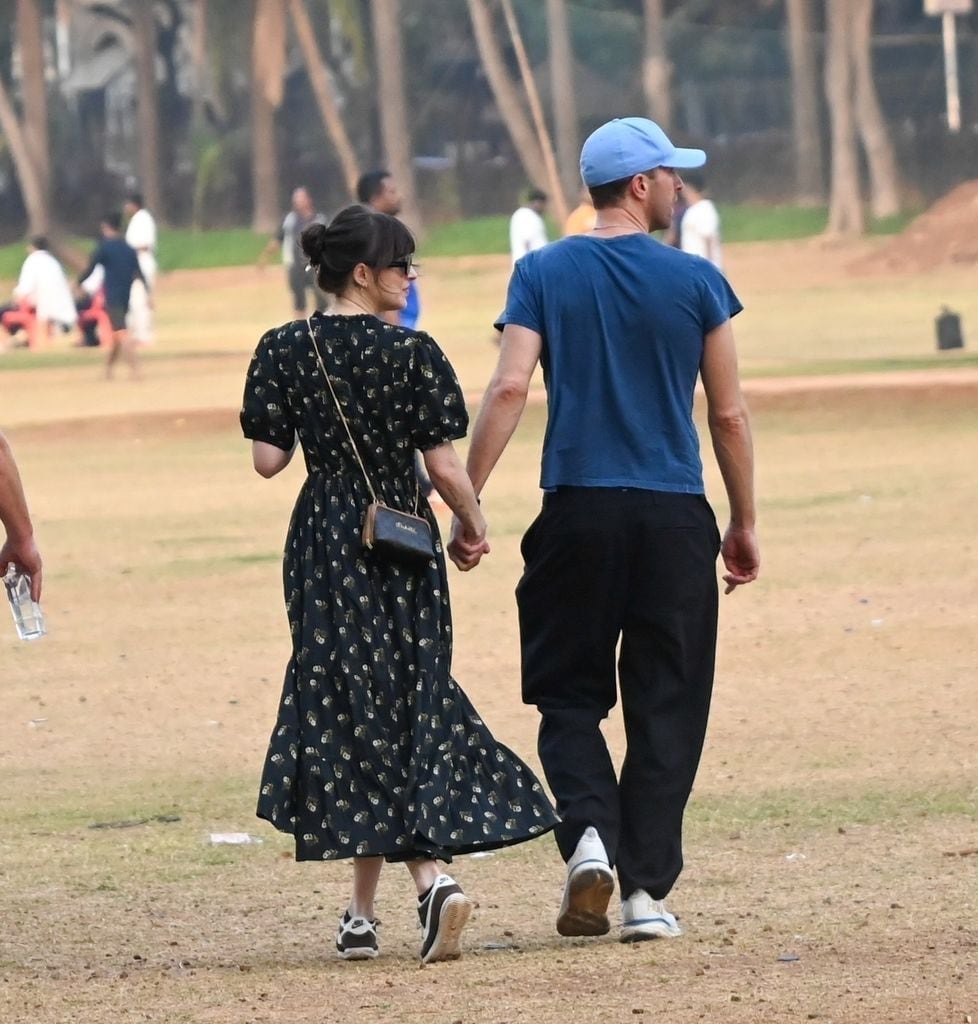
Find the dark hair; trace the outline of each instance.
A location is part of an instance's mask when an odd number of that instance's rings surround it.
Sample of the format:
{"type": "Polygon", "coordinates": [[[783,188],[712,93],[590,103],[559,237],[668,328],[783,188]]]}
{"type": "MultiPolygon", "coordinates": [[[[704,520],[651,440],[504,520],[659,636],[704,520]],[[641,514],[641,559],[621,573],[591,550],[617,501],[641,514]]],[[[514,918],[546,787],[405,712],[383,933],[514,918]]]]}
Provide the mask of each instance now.
{"type": "Polygon", "coordinates": [[[597,209],[612,207],[616,206],[624,196],[633,175],[596,186],[590,186],[589,191],[593,206],[597,209]]]}
{"type": "Polygon", "coordinates": [[[696,190],[701,192],[705,190],[706,186],[706,180],[705,175],[700,171],[693,170],[689,171],[680,171],[683,182],[690,185],[696,190]]]}
{"type": "Polygon", "coordinates": [[[356,266],[362,262],[376,271],[390,266],[392,262],[413,254],[415,250],[415,241],[410,231],[395,217],[359,206],[351,206],[340,211],[327,227],[316,222],[304,230],[300,237],[301,247],[315,271],[318,285],[326,293],[337,295],[342,292],[356,266]]]}
{"type": "Polygon", "coordinates": [[[548,197],[545,192],[537,188],[531,188],[526,195],[529,202],[546,202],[548,197]]]}
{"type": "Polygon", "coordinates": [[[120,214],[116,211],[109,211],[101,217],[101,223],[106,225],[116,231],[121,230],[122,219],[120,214]]]}
{"type": "Polygon", "coordinates": [[[49,246],[47,237],[42,235],[35,235],[30,238],[30,245],[37,250],[47,250],[49,246]]]}
{"type": "Polygon", "coordinates": [[[138,207],[142,208],[144,205],[144,198],[141,192],[136,191],[128,192],[125,197],[126,202],[128,202],[138,207]]]}
{"type": "Polygon", "coordinates": [[[384,180],[392,176],[388,170],[378,169],[363,174],[358,180],[356,190],[359,203],[369,203],[381,193],[384,180]]]}

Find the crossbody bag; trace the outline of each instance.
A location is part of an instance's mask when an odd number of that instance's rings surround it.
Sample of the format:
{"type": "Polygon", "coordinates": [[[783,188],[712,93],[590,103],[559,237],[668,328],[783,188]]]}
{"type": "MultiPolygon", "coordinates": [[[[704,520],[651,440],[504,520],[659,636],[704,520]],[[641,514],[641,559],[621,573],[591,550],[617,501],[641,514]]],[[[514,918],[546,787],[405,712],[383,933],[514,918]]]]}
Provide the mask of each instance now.
{"type": "Polygon", "coordinates": [[[370,479],[320,353],[311,319],[307,319],[311,340],[316,357],[368,489],[371,499],[367,509],[362,529],[362,541],[365,548],[392,560],[417,563],[430,560],[435,557],[433,536],[429,522],[418,514],[420,490],[416,481],[413,513],[402,512],[380,501],[370,479]]]}

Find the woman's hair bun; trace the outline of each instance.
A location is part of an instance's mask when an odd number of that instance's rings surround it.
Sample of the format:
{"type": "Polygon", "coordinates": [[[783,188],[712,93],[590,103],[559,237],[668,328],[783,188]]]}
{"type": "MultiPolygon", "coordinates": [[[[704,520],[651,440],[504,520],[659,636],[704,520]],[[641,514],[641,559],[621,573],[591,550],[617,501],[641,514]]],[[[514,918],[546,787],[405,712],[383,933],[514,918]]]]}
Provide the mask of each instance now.
{"type": "Polygon", "coordinates": [[[300,242],[302,250],[313,266],[319,266],[322,261],[326,244],[327,227],[321,223],[315,222],[305,229],[300,236],[300,242]]]}

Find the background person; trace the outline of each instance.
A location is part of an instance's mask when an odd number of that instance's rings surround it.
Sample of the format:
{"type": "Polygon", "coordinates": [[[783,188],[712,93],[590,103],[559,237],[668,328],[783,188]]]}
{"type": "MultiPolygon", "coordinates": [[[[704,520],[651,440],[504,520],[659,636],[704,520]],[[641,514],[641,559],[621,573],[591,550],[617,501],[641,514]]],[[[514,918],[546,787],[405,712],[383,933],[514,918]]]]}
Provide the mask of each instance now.
{"type": "Polygon", "coordinates": [[[151,296],[155,287],[158,267],[156,258],[157,240],[157,229],[155,219],[145,207],[141,192],[130,192],[124,203],[123,212],[128,219],[124,239],[136,252],[143,278],[134,282],[131,290],[128,323],[129,334],[134,342],[141,344],[151,344],[154,340],[154,311],[151,296]]]}
{"type": "Polygon", "coordinates": [[[526,203],[518,208],[511,216],[509,226],[511,256],[514,264],[525,254],[546,245],[548,241],[546,226],[543,216],[547,203],[547,194],[538,189],[533,188],[528,191],[526,203]]]}
{"type": "MultiPolygon", "coordinates": [[[[563,935],[601,935],[609,929],[607,913],[616,867],[622,900],[622,941],[680,935],[678,924],[662,903],[682,869],[682,818],[701,754],[712,688],[717,619],[716,556],[722,550],[728,592],[756,578],[759,560],[754,524],[753,457],[747,411],[741,395],[730,319],[742,306],[716,267],[657,242],[647,233],[668,227],[681,180],[675,168],[702,165],[703,151],[676,149],[657,125],[642,117],[603,124],[583,145],[580,168],[599,216],[592,233],[566,238],[521,258],[514,269],[503,315],[500,357],[473,431],[467,468],[479,494],[520,419],[535,366],[543,356],[548,412],[542,463],[543,508],[523,538],[524,573],[517,589],[521,640],[523,700],[540,711],[539,754],[561,818],[555,834],[568,871],[556,928],[563,935]],[[705,385],[710,433],[730,504],[731,518],[722,542],[706,498],[692,408],[698,374],[705,385]],[[599,726],[617,700],[620,689],[627,745],[619,780],[599,726]]],[[[450,549],[457,557],[478,559],[459,527],[454,525],[450,549]]]]}
{"type": "Polygon", "coordinates": [[[8,566],[12,564],[31,577],[31,596],[34,601],[40,601],[42,586],[42,560],[35,541],[33,527],[17,466],[7,439],[0,432],[0,517],[5,533],[4,541],[0,549],[0,577],[6,574],[8,566]]]}
{"type": "Polygon", "coordinates": [[[138,352],[127,330],[127,318],[133,281],[142,280],[142,273],[136,251],[121,237],[121,215],[114,211],[105,215],[100,222],[101,241],[91,255],[88,264],[78,277],[79,286],[83,287],[89,282],[97,267],[101,268],[106,311],[111,327],[111,338],[109,343],[105,372],[107,380],[112,377],[115,364],[121,354],[129,364],[132,377],[139,377],[138,352]]]}
{"type": "Polygon", "coordinates": [[[680,248],[685,252],[703,257],[711,262],[717,269],[722,269],[722,253],[719,214],[714,204],[705,194],[705,180],[701,174],[685,174],[683,181],[683,190],[685,201],[685,209],[679,223],[680,248]]]}
{"type": "MultiPolygon", "coordinates": [[[[399,187],[389,171],[381,169],[364,173],[357,182],[357,195],[358,201],[373,210],[393,216],[399,216],[403,202],[399,187]]],[[[389,312],[384,318],[390,322],[399,324],[410,329],[416,329],[420,316],[420,298],[416,275],[410,282],[406,304],[403,309],[389,312]]],[[[431,494],[430,484],[426,493],[431,494]]]]}
{"type": "Polygon", "coordinates": [[[50,325],[55,325],[62,330],[67,330],[77,322],[77,316],[70,286],[61,264],[48,250],[48,240],[43,236],[34,236],[29,242],[27,248],[28,254],[21,267],[17,283],[13,290],[14,304],[0,308],[0,322],[13,333],[22,323],[21,316],[7,316],[18,312],[24,307],[31,309],[36,320],[35,333],[42,339],[48,339],[50,325]]]}
{"type": "Polygon", "coordinates": [[[578,204],[569,214],[564,224],[564,236],[587,233],[594,228],[597,216],[588,189],[582,186],[579,193],[578,204]]]}
{"type": "Polygon", "coordinates": [[[286,273],[287,284],[292,297],[293,311],[297,317],[305,317],[307,308],[307,293],[312,293],[313,308],[317,310],[325,309],[329,298],[317,287],[314,275],[307,268],[307,261],[302,251],[300,240],[303,231],[314,223],[325,224],[328,219],[316,209],[309,190],[302,185],[293,190],[291,198],[291,209],[284,219],[278,233],[269,240],[259,257],[259,265],[263,266],[268,257],[276,248],[280,249],[282,263],[286,273]]]}
{"type": "MultiPolygon", "coordinates": [[[[363,547],[360,532],[370,496],[365,474],[383,501],[406,512],[419,501],[413,453],[421,449],[431,478],[459,520],[459,536],[479,558],[487,551],[485,520],[452,442],[465,436],[468,420],[460,387],[444,354],[429,336],[381,321],[381,314],[403,308],[413,271],[414,239],[396,217],[350,206],[327,227],[312,225],[302,236],[303,248],[322,288],[336,298],[329,312],[271,330],[261,339],[248,372],[241,421],[258,474],[271,478],[289,464],[299,441],[308,471],[291,517],[283,570],[293,646],[260,790],[257,815],[295,837],[296,860],[354,859],[353,894],[337,930],[337,953],[344,959],[373,958],[378,952],[374,901],[383,859],[405,862],[417,886],[423,962],[455,958],[472,905],[456,882],[436,866],[454,855],[520,843],[552,828],[555,818],[539,783],[520,759],[495,741],[451,675],[451,633],[448,579],[440,541],[434,558],[416,567],[392,562],[363,547]],[[321,370],[315,343],[359,450],[354,451],[321,370]]],[[[438,537],[436,520],[423,498],[419,508],[438,537]]]]}

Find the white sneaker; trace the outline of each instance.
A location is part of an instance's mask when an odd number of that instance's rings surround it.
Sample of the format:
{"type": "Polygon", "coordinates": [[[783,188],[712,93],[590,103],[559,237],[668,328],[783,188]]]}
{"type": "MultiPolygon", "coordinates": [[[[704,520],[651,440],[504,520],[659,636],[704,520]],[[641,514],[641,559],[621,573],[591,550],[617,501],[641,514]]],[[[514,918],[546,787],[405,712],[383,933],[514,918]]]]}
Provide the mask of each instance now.
{"type": "Polygon", "coordinates": [[[417,905],[422,932],[421,961],[426,964],[439,961],[454,960],[460,957],[460,935],[468,921],[474,905],[454,879],[448,875],[440,874],[422,901],[417,905]]]}
{"type": "Polygon", "coordinates": [[[589,826],[585,831],[567,865],[567,877],[561,906],[557,918],[556,925],[558,933],[565,936],[590,936],[607,934],[610,927],[607,915],[607,909],[614,887],[614,878],[604,845],[594,827],[589,826]]]}
{"type": "Polygon", "coordinates": [[[681,935],[682,931],[674,915],[667,910],[663,901],[652,899],[645,890],[638,889],[627,899],[622,901],[622,922],[620,938],[622,942],[628,943],[658,938],[674,938],[681,935]]]}

